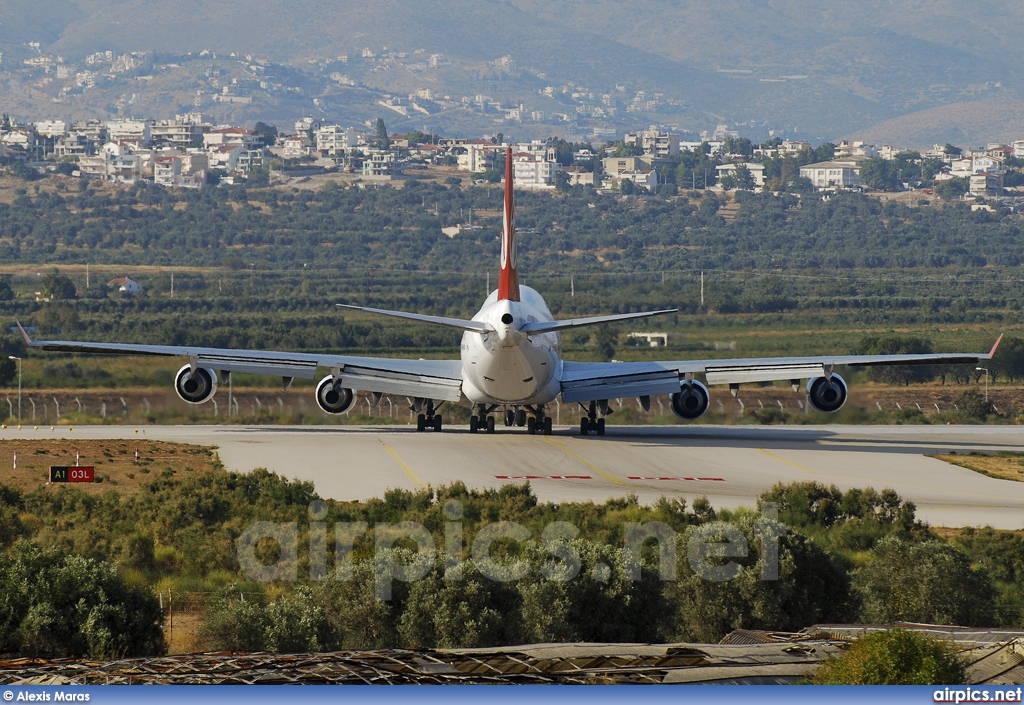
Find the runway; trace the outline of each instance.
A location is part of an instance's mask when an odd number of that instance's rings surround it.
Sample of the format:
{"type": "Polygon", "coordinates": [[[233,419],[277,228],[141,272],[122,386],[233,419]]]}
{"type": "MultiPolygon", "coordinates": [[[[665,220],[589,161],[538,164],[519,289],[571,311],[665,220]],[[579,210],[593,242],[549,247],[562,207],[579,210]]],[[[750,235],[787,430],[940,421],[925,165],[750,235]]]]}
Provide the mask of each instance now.
{"type": "MultiPolygon", "coordinates": [[[[416,433],[413,428],[349,426],[312,427],[154,426],[138,427],[138,437],[216,446],[226,468],[245,472],[262,466],[287,477],[313,481],[321,496],[347,501],[379,497],[389,488],[415,489],[461,481],[471,488],[496,487],[509,482],[530,482],[541,501],[600,501],[633,493],[645,504],[664,496],[692,499],[705,494],[715,507],[753,506],[756,496],[777,482],[815,481],[845,489],[856,487],[892,488],[916,504],[919,517],[937,526],[989,525],[1003,530],[1024,528],[1024,483],[995,479],[927,457],[926,453],[1024,451],[1024,430],[1013,426],[855,426],[794,427],[697,426],[609,427],[606,437],[581,437],[570,428],[557,428],[553,437],[528,436],[523,429],[500,428],[494,435],[472,434],[460,427],[439,433],[416,433]]],[[[136,427],[112,426],[42,427],[0,430],[0,440],[18,438],[136,438],[136,427]]]]}

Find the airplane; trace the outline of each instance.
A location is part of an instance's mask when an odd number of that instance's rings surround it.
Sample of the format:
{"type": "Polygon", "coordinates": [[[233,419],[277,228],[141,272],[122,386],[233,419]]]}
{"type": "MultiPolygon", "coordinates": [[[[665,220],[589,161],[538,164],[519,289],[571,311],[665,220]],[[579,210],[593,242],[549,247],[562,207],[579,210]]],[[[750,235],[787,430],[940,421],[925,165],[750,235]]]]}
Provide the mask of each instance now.
{"type": "Polygon", "coordinates": [[[808,405],[822,412],[837,412],[847,400],[849,386],[833,369],[842,365],[975,364],[992,359],[1002,335],[987,353],[954,353],[875,355],[832,355],[801,357],[594,363],[561,359],[560,332],[570,329],[674,313],[677,309],[555,320],[540,293],[519,283],[513,208],[513,163],[511,147],[506,153],[499,281],[476,314],[469,320],[342,304],[337,307],[462,330],[460,360],[415,360],[312,353],[299,353],[176,346],[65,341],[33,341],[19,322],[18,326],[30,348],[47,351],[128,355],[176,356],[188,359],[175,376],[174,387],[180,398],[193,405],[209,401],[217,391],[218,379],[226,380],[233,371],[281,376],[286,391],[295,377],[315,379],[319,367],[330,371],[315,387],[315,402],[327,414],[341,414],[354,407],[359,390],[370,395],[375,405],[384,394],[408,397],[417,416],[417,431],[442,431],[440,406],[466,398],[472,405],[469,432],[495,433],[495,412],[502,409],[506,426],[526,426],[529,433],[552,434],[548,406],[560,396],[562,402],[579,404],[583,412],[579,427],[581,435],[604,435],[610,399],[636,398],[649,410],[651,395],[669,394],[671,410],[682,420],[696,420],[708,410],[710,397],[707,385],[728,384],[734,392],[743,384],[789,380],[796,391],[805,378],[808,405]]]}

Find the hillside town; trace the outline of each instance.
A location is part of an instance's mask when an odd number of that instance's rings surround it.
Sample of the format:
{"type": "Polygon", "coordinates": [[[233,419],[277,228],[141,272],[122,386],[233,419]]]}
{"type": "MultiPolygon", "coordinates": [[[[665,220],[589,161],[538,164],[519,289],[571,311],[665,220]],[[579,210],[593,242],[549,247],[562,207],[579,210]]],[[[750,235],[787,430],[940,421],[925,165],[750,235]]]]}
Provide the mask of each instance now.
{"type": "Polygon", "coordinates": [[[389,136],[383,118],[377,121],[376,130],[324,123],[309,117],[300,118],[286,130],[259,122],[253,128],[216,124],[198,111],[163,119],[86,120],[70,123],[56,118],[21,124],[4,115],[0,128],[0,160],[7,168],[122,183],[145,181],[176,189],[248,181],[257,186],[288,178],[336,172],[351,183],[386,182],[438,173],[464,172],[467,178],[482,182],[498,180],[507,148],[511,147],[517,189],[544,190],[577,186],[629,193],[655,193],[665,189],[770,190],[795,187],[819,191],[852,190],[903,191],[945,189],[944,196],[996,198],[1024,194],[1024,140],[963,148],[948,144],[921,151],[846,141],[814,147],[810,142],[776,139],[757,145],[723,125],[699,141],[683,141],[678,134],[656,126],[612,138],[600,145],[554,139],[514,142],[499,134],[479,139],[437,136],[418,132],[389,136]]]}

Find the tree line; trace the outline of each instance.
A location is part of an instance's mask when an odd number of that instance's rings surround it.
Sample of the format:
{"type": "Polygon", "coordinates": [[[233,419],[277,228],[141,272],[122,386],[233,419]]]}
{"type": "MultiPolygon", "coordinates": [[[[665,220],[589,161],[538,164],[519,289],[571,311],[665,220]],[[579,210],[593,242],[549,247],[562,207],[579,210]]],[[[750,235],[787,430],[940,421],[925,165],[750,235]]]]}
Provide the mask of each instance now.
{"type": "MultiPolygon", "coordinates": [[[[492,271],[499,251],[501,189],[477,186],[465,188],[409,181],[403,188],[345,188],[337,185],[309,191],[231,187],[176,191],[145,184],[110,190],[84,187],[79,193],[42,190],[0,205],[0,257],[7,262],[83,263],[100,260],[125,264],[173,265],[346,270],[370,268],[447,272],[458,261],[466,271],[492,271]],[[472,207],[479,228],[449,239],[441,227],[468,222],[472,207]]],[[[558,273],[673,271],[698,269],[919,268],[1018,266],[1024,257],[1019,217],[1005,212],[972,212],[962,205],[915,207],[844,193],[829,199],[740,192],[737,216],[726,220],[719,212],[722,201],[715,194],[621,198],[576,188],[563,193],[520,193],[517,220],[524,271],[540,275],[558,273]]]]}

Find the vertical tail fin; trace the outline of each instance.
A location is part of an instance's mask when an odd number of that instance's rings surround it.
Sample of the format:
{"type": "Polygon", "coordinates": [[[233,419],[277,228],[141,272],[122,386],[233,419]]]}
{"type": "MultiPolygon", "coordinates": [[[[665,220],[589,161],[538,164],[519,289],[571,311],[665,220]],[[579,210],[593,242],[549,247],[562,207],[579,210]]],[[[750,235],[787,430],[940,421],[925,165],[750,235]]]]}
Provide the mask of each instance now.
{"type": "Polygon", "coordinates": [[[498,300],[520,301],[520,295],[516,265],[517,263],[515,233],[513,218],[513,174],[512,151],[510,146],[506,152],[504,206],[501,246],[500,273],[498,288],[498,300]]]}

